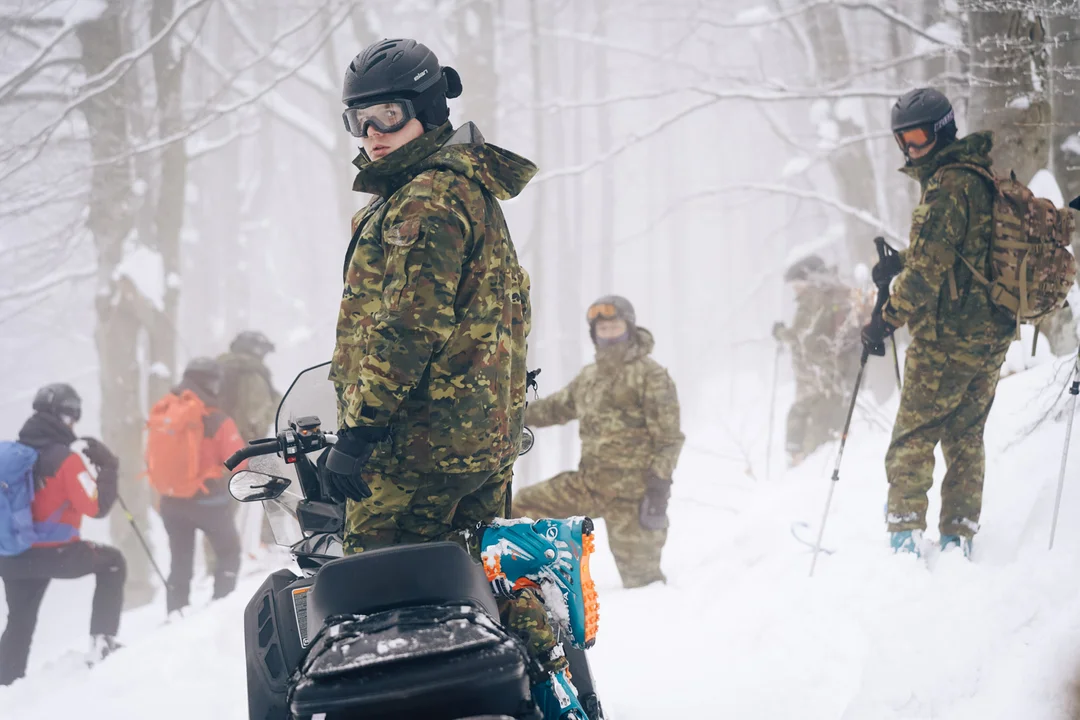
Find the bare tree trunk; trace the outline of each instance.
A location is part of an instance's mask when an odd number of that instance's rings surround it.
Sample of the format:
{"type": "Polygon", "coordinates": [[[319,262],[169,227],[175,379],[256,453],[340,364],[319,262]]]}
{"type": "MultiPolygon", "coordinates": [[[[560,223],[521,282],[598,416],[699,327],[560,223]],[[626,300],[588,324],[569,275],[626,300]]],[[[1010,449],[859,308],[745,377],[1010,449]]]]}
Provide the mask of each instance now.
{"type": "MultiPolygon", "coordinates": [[[[1051,52],[1051,58],[1054,71],[1052,81],[1052,167],[1063,192],[1066,204],[1080,195],[1080,17],[1061,16],[1051,21],[1051,32],[1054,42],[1051,52]]],[[[1080,258],[1080,229],[1073,237],[1073,252],[1080,258]]]]}
{"type": "Polygon", "coordinates": [[[971,126],[992,130],[994,134],[993,160],[996,172],[1006,174],[1013,171],[1021,182],[1029,182],[1038,170],[1050,166],[1050,108],[1046,53],[1044,47],[1045,33],[1041,20],[1021,10],[1002,12],[969,11],[969,44],[971,48],[971,99],[969,111],[971,126]]]}
{"type": "MultiPolygon", "coordinates": [[[[86,224],[95,241],[98,262],[97,329],[102,408],[101,424],[103,439],[121,459],[120,492],[143,529],[146,525],[146,487],[140,480],[143,419],[140,406],[140,369],[137,357],[137,340],[140,328],[138,304],[142,301],[129,281],[114,276],[125,250],[124,244],[134,226],[132,179],[130,164],[122,159],[128,150],[128,130],[122,82],[89,98],[81,107],[86,119],[94,162],[86,224]]],[[[82,63],[88,76],[102,73],[125,47],[122,9],[126,3],[113,1],[99,18],[78,26],[76,33],[82,47],[82,63]]],[[[148,560],[123,515],[113,512],[110,525],[113,542],[124,552],[128,566],[125,604],[130,607],[148,603],[153,597],[148,560]]]]}
{"type": "Polygon", "coordinates": [[[474,121],[484,134],[492,138],[497,137],[497,120],[496,109],[498,86],[498,76],[495,70],[495,0],[458,0],[455,15],[457,42],[457,54],[456,63],[466,89],[462,98],[464,109],[462,119],[474,121]]]}
{"type": "MultiPolygon", "coordinates": [[[[828,6],[815,9],[808,14],[808,35],[814,50],[820,75],[819,82],[824,85],[838,82],[851,72],[852,66],[848,40],[837,8],[828,6]]],[[[875,211],[877,207],[874,168],[865,143],[859,142],[833,154],[830,165],[843,201],[850,206],[875,211]]],[[[876,261],[874,246],[868,240],[868,230],[863,222],[846,215],[844,219],[847,250],[852,263],[863,262],[870,264],[876,261]]],[[[829,118],[837,128],[839,141],[865,133],[866,129],[853,121],[850,103],[862,102],[853,98],[845,102],[830,102],[828,106],[829,118]]]]}
{"type": "MultiPolygon", "coordinates": [[[[155,233],[156,249],[162,255],[165,288],[162,311],[150,329],[150,358],[153,370],[148,380],[148,397],[152,403],[169,392],[176,369],[176,345],[179,322],[181,255],[180,240],[184,219],[188,164],[185,142],[171,142],[161,151],[155,212],[155,233]]],[[[171,41],[157,43],[152,52],[159,138],[167,138],[180,132],[183,127],[183,86],[184,58],[173,53],[171,41]]],[[[156,36],[172,18],[175,10],[175,0],[153,0],[150,16],[150,32],[156,36]]]]}

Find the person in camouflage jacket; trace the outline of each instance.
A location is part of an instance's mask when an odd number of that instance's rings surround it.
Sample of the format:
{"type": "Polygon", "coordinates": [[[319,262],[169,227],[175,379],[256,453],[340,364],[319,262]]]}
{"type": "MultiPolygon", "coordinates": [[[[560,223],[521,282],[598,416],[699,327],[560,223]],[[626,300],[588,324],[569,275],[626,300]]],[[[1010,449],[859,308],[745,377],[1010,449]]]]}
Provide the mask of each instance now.
{"type": "Polygon", "coordinates": [[[792,327],[777,323],[772,330],[776,340],[790,347],[796,387],[796,398],[787,415],[785,447],[789,458],[789,466],[796,466],[821,445],[838,437],[844,421],[846,408],[845,396],[849,394],[858,369],[859,352],[861,347],[859,317],[861,293],[841,282],[835,268],[828,268],[820,257],[811,255],[792,265],[784,277],[794,287],[797,307],[792,327]]]}
{"type": "Polygon", "coordinates": [[[275,349],[273,344],[262,332],[245,331],[238,334],[231,343],[229,351],[216,358],[224,373],[219,408],[233,419],[246,442],[265,437],[272,432],[275,423],[277,408],[282,398],[273,387],[269,370],[265,363],[265,356],[275,349]]]}
{"type": "Polygon", "coordinates": [[[649,356],[655,344],[651,332],[636,325],[633,307],[623,297],[609,296],[596,301],[589,309],[590,334],[597,346],[596,362],[585,367],[567,387],[552,395],[529,404],[526,413],[526,425],[540,428],[579,420],[582,449],[579,468],[519,491],[513,499],[513,514],[518,517],[560,517],[571,513],[605,518],[609,542],[625,587],[638,587],[665,579],[660,567],[661,553],[667,537],[666,511],[674,470],[685,438],[680,429],[680,411],[675,385],[665,369],[649,356]]]}
{"type": "MultiPolygon", "coordinates": [[[[331,493],[347,497],[344,548],[347,555],[395,545],[444,540],[458,543],[480,563],[488,528],[508,514],[513,465],[521,449],[526,393],[526,341],[531,321],[529,276],[521,266],[498,200],[516,197],[538,170],[532,162],[487,142],[472,122],[453,128],[445,100],[462,91],[456,71],[440,66],[429,49],[413,40],[380,40],[355,58],[345,77],[346,124],[363,142],[353,189],[374,197],[352,220],[352,237],[345,257],[343,290],[330,376],[338,395],[338,441],[318,462],[331,493]],[[376,84],[389,78],[400,86],[383,91],[376,84]],[[422,91],[407,90],[419,82],[422,91]]],[[[498,597],[503,624],[523,641],[533,662],[529,671],[535,687],[561,682],[568,666],[558,630],[538,585],[526,583],[498,597]]]]}
{"type": "Polygon", "coordinates": [[[947,166],[960,163],[991,167],[992,134],[982,131],[957,140],[951,105],[937,90],[911,91],[899,100],[893,111],[893,128],[908,160],[902,172],[921,183],[922,197],[912,216],[909,247],[897,256],[894,268],[875,267],[875,275],[897,272],[885,309],[863,329],[864,344],[873,349],[896,328],[907,325],[913,339],[906,353],[903,389],[885,465],[889,483],[887,522],[895,550],[918,552],[920,532],[926,528],[927,494],[933,484],[934,448],[940,441],[947,468],[941,487],[942,505],[939,524],[942,548],[955,544],[968,553],[979,526],[985,465],[983,431],[995,394],[1001,368],[1015,331],[1015,318],[992,305],[987,290],[976,282],[960,256],[986,275],[992,231],[993,186],[974,170],[947,166]]]}

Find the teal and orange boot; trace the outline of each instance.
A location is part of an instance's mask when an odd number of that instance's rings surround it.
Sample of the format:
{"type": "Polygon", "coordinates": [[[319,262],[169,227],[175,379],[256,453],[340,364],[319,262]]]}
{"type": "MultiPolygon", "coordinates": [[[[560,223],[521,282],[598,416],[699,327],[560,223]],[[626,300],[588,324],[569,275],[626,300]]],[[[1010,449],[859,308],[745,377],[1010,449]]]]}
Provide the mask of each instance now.
{"type": "Polygon", "coordinates": [[[589,720],[588,716],[578,699],[577,692],[569,677],[569,673],[565,670],[551,674],[545,682],[533,685],[531,689],[534,701],[539,709],[544,720],[589,720]]]}
{"type": "Polygon", "coordinates": [[[598,628],[598,598],[589,568],[589,559],[594,550],[593,525],[591,518],[578,516],[565,519],[542,519],[534,521],[527,518],[508,520],[497,519],[485,527],[480,544],[480,555],[489,580],[496,585],[502,584],[510,589],[531,586],[539,586],[550,614],[568,630],[572,646],[580,648],[592,647],[598,628]]]}

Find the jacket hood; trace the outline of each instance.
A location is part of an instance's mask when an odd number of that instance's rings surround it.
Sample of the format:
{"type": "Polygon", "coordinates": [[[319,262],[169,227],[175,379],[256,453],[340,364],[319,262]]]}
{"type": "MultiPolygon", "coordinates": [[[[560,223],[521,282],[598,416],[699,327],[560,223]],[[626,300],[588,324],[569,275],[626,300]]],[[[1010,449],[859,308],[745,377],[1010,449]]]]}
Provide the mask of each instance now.
{"type": "Polygon", "coordinates": [[[54,475],[71,452],[70,446],[76,439],[74,432],[56,415],[38,412],[31,416],[20,430],[18,441],[38,451],[38,457],[33,470],[36,488],[41,489],[46,479],[54,475]]]}
{"type": "Polygon", "coordinates": [[[940,150],[904,166],[902,172],[924,184],[944,165],[960,163],[977,165],[989,169],[992,163],[990,155],[993,145],[993,134],[989,130],[970,134],[951,143],[940,150]]]}
{"type": "Polygon", "coordinates": [[[248,353],[240,352],[228,352],[219,356],[217,359],[227,374],[231,371],[239,371],[243,373],[248,373],[257,374],[265,378],[269,383],[270,377],[270,373],[263,360],[256,356],[248,353]]]}
{"type": "Polygon", "coordinates": [[[377,161],[370,161],[362,150],[354,161],[359,169],[352,190],[387,197],[421,172],[433,169],[446,169],[473,180],[498,199],[505,200],[518,196],[539,169],[532,162],[505,149],[486,143],[478,128],[471,122],[467,122],[455,131],[449,122],[431,131],[377,161]]]}

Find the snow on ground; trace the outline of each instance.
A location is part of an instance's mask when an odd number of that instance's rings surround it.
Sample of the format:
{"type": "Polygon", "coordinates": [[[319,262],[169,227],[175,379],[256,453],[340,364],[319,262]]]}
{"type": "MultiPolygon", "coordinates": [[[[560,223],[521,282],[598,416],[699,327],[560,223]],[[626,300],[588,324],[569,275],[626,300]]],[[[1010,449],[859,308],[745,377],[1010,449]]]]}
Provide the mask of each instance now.
{"type": "MultiPolygon", "coordinates": [[[[597,646],[590,654],[603,702],[613,720],[671,717],[695,718],[910,719],[1064,718],[1069,684],[1080,669],[1080,440],[1075,439],[1055,549],[1049,553],[1047,543],[1065,427],[1058,411],[1028,438],[1021,434],[1041,417],[1067,381],[1072,362],[1049,361],[1003,380],[988,428],[988,474],[983,521],[972,564],[956,554],[929,553],[924,561],[890,555],[883,527],[885,431],[859,421],[851,433],[823,543],[835,554],[820,557],[815,578],[808,578],[810,551],[791,537],[792,523],[806,523],[805,536],[812,540],[825,500],[836,447],[824,448],[786,475],[774,459],[772,481],[750,479],[721,427],[696,426],[679,468],[671,506],[672,528],[663,562],[670,584],[629,591],[621,589],[601,523],[594,573],[601,592],[601,628],[597,646]]],[[[87,720],[154,717],[158,720],[246,717],[241,619],[243,606],[260,579],[252,576],[231,597],[203,608],[179,624],[160,627],[161,607],[146,608],[126,616],[121,638],[130,646],[91,672],[79,667],[67,644],[54,642],[46,628],[61,624],[71,631],[76,621],[43,612],[31,676],[0,694],[3,718],[72,717],[87,720]]],[[[934,488],[927,542],[936,540],[937,492],[934,488]]],[[[68,603],[85,603],[88,585],[75,582],[68,603]]],[[[893,415],[896,397],[875,415],[893,415]]]]}

